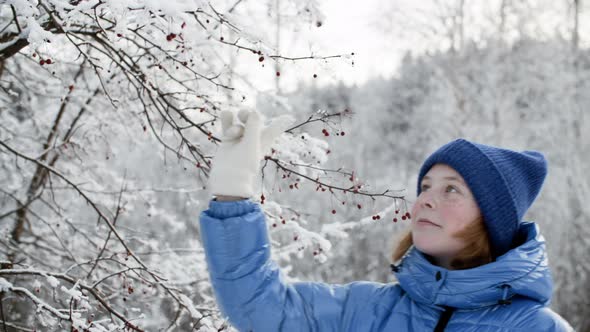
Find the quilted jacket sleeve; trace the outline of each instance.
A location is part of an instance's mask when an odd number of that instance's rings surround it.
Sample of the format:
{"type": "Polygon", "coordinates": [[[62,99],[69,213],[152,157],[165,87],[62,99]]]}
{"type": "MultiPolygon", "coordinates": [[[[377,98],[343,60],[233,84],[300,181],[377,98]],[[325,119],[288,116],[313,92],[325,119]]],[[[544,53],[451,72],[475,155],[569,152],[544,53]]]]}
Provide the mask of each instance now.
{"type": "Polygon", "coordinates": [[[200,216],[201,235],[206,255],[211,280],[219,306],[224,314],[228,316],[231,323],[241,331],[344,331],[353,328],[350,323],[359,310],[354,306],[366,306],[372,292],[379,284],[358,282],[346,285],[331,285],[320,283],[285,283],[278,266],[270,259],[270,248],[265,217],[258,204],[248,200],[231,202],[210,201],[208,210],[202,212],[200,216]]]}

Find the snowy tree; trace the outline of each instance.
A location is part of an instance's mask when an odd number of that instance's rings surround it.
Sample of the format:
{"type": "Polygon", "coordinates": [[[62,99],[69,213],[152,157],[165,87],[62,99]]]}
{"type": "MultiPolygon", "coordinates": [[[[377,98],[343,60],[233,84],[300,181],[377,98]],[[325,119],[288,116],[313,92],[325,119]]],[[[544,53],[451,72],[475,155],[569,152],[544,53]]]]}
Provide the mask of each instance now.
{"type": "MultiPolygon", "coordinates": [[[[235,69],[231,58],[271,71],[274,80],[276,63],[286,66],[294,62],[346,58],[341,55],[288,55],[276,52],[266,27],[276,22],[277,13],[260,8],[275,8],[269,3],[212,3],[204,1],[104,1],[10,0],[0,5],[1,28],[0,35],[0,217],[1,223],[0,300],[4,328],[27,329],[110,331],[117,329],[218,331],[229,328],[214,302],[197,228],[198,214],[207,207],[208,199],[205,184],[221,131],[216,121],[219,110],[257,107],[270,116],[293,110],[272,95],[266,104],[258,98],[249,78],[235,69]]],[[[326,233],[313,229],[299,206],[275,204],[275,193],[307,186],[316,193],[385,197],[367,190],[346,170],[325,170],[329,147],[324,139],[341,120],[353,114],[343,110],[297,114],[299,121],[279,140],[261,166],[262,182],[259,199],[267,213],[269,226],[280,224],[288,242],[275,243],[276,253],[287,260],[295,253],[324,261],[331,245],[326,233]],[[315,126],[325,127],[321,134],[307,134],[315,126]]],[[[281,2],[281,23],[286,29],[306,25],[318,28],[323,17],[315,0],[281,2]]]]}

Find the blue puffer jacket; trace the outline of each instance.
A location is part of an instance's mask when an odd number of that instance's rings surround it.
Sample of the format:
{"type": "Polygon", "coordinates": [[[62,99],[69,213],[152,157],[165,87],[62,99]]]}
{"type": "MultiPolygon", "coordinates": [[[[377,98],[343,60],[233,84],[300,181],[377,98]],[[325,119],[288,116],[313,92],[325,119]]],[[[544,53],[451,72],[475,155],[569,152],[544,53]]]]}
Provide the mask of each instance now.
{"type": "Polygon", "coordinates": [[[202,212],[200,218],[201,235],[207,258],[210,276],[221,309],[239,331],[336,331],[433,331],[447,320],[445,331],[527,331],[570,331],[574,330],[560,316],[547,307],[551,296],[552,284],[545,251],[544,240],[533,223],[524,223],[519,234],[525,239],[523,244],[500,257],[495,262],[471,269],[450,271],[431,264],[419,251],[412,249],[394,270],[399,283],[384,284],[369,282],[355,282],[344,285],[304,282],[286,283],[276,264],[270,260],[270,248],[265,217],[258,204],[248,200],[233,202],[210,201],[208,210],[202,212]]]}

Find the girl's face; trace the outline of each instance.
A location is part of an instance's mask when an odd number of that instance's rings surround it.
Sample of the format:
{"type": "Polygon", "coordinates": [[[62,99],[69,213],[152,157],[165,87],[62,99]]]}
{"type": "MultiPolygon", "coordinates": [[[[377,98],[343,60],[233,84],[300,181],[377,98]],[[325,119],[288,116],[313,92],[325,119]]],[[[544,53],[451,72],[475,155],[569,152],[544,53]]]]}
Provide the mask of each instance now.
{"type": "Polygon", "coordinates": [[[436,264],[443,267],[450,268],[450,262],[466,245],[462,239],[454,236],[468,225],[477,221],[481,217],[481,213],[473,195],[469,188],[459,173],[449,166],[444,164],[435,164],[422,179],[421,188],[421,193],[418,197],[412,209],[412,221],[411,226],[413,243],[417,249],[433,258],[436,264]]]}

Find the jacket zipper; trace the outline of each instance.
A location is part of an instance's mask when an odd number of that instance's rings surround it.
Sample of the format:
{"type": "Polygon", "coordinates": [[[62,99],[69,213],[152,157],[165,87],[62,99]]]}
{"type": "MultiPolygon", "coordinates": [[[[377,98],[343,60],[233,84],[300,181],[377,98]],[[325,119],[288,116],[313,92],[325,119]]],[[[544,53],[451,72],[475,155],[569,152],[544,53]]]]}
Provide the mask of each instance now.
{"type": "Polygon", "coordinates": [[[450,307],[449,307],[444,306],[445,310],[442,313],[434,330],[434,332],[443,332],[447,325],[455,309],[450,307]]]}

